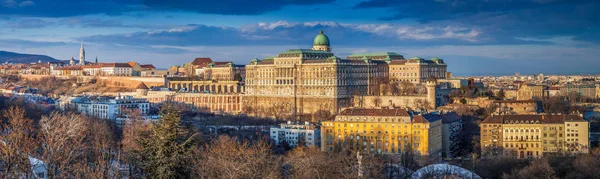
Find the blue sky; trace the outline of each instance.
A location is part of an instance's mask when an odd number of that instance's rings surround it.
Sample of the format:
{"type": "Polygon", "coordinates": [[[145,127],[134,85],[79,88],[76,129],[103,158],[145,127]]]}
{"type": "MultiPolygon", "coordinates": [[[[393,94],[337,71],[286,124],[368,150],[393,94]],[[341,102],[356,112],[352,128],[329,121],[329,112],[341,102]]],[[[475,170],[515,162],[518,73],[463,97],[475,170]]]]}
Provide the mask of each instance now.
{"type": "Polygon", "coordinates": [[[228,0],[214,1],[192,0],[115,0],[107,1],[85,0],[0,0],[0,50],[48,55],[58,59],[67,59],[78,56],[79,41],[83,39],[86,43],[87,59],[92,60],[97,56],[100,61],[137,61],[141,63],[152,63],[161,68],[188,62],[197,57],[210,57],[218,61],[231,61],[246,65],[250,59],[270,56],[292,48],[310,48],[314,36],[322,29],[330,38],[333,50],[337,56],[344,57],[351,53],[389,51],[401,53],[406,57],[419,56],[427,58],[437,56],[444,59],[449,65],[449,70],[459,75],[482,74],[539,73],[599,73],[600,63],[600,1],[594,0],[275,0],[228,0]]]}

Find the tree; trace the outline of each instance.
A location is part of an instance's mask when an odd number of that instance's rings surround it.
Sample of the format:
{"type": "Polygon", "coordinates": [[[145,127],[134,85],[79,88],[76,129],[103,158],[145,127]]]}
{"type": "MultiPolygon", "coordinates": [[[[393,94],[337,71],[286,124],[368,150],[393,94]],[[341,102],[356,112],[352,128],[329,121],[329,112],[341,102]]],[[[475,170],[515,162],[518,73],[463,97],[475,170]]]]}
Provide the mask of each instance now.
{"type": "Polygon", "coordinates": [[[313,119],[317,121],[313,121],[313,122],[317,122],[320,123],[320,122],[325,120],[331,116],[332,115],[330,111],[328,110],[319,110],[313,113],[313,119]]]}
{"type": "Polygon", "coordinates": [[[278,157],[273,155],[271,152],[269,143],[264,140],[260,140],[254,143],[222,135],[208,144],[199,149],[194,151],[195,160],[193,161],[194,171],[194,178],[281,178],[280,173],[280,161],[278,157]]]}
{"type": "Polygon", "coordinates": [[[381,105],[382,101],[383,100],[379,97],[374,97],[376,98],[373,98],[372,102],[375,107],[379,107],[381,105]]]}
{"type": "Polygon", "coordinates": [[[181,120],[178,110],[168,102],[161,110],[160,114],[164,117],[152,127],[149,135],[141,138],[138,142],[140,149],[138,153],[140,157],[139,165],[146,176],[153,178],[191,178],[191,168],[186,164],[189,162],[191,153],[191,147],[193,146],[196,133],[192,133],[180,126],[181,120]]]}
{"type": "Polygon", "coordinates": [[[122,126],[121,149],[122,156],[121,161],[124,165],[127,165],[130,169],[128,174],[129,178],[136,178],[133,176],[142,176],[141,171],[139,170],[136,162],[140,160],[141,156],[137,155],[136,151],[142,150],[137,141],[141,141],[143,137],[148,136],[151,131],[151,125],[141,120],[137,120],[136,118],[132,118],[132,121],[129,121],[122,126]]]}
{"type": "Polygon", "coordinates": [[[511,172],[511,174],[505,174],[504,173],[503,178],[508,179],[523,179],[538,178],[553,179],[557,178],[553,169],[548,163],[548,161],[544,159],[545,160],[538,160],[533,162],[528,166],[520,170],[516,169],[511,172]]]}
{"type": "Polygon", "coordinates": [[[34,135],[33,121],[25,116],[25,110],[14,106],[2,112],[2,117],[6,119],[6,123],[2,128],[4,132],[0,136],[0,160],[3,165],[5,172],[0,173],[0,177],[5,178],[20,178],[21,175],[29,177],[31,173],[30,162],[28,158],[32,155],[36,147],[34,135]]]}
{"type": "Polygon", "coordinates": [[[501,99],[501,100],[505,98],[506,96],[504,90],[505,89],[500,89],[495,96],[496,96],[497,99],[501,99]]]}
{"type": "Polygon", "coordinates": [[[81,116],[72,113],[64,114],[55,112],[48,116],[43,116],[40,122],[40,135],[41,151],[43,151],[41,158],[46,164],[46,168],[49,178],[68,178],[73,177],[76,168],[72,165],[78,162],[85,154],[82,147],[84,144],[86,125],[84,120],[81,116]]]}

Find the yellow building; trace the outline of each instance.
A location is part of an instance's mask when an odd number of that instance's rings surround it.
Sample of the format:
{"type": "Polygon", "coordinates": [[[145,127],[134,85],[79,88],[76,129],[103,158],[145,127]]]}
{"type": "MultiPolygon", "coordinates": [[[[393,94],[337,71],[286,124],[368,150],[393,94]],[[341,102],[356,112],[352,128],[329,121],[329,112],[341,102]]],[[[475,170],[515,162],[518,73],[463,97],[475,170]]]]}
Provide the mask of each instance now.
{"type": "Polygon", "coordinates": [[[482,122],[480,127],[482,152],[485,154],[491,154],[493,153],[521,159],[526,158],[540,158],[546,153],[553,153],[562,152],[569,153],[588,152],[589,146],[589,142],[588,138],[589,134],[589,123],[578,115],[494,115],[487,118],[482,122]]]}
{"type": "Polygon", "coordinates": [[[534,85],[523,83],[525,84],[521,85],[517,92],[517,100],[528,100],[532,99],[541,98],[545,96],[544,93],[545,86],[541,85],[534,85]]]}
{"type": "Polygon", "coordinates": [[[398,108],[394,109],[373,109],[351,108],[345,110],[334,116],[328,121],[322,122],[321,135],[321,147],[322,151],[331,151],[338,147],[369,153],[384,154],[401,154],[404,152],[413,152],[418,156],[423,163],[439,161],[442,148],[442,121],[439,115],[432,114],[411,116],[407,110],[398,108]]]}

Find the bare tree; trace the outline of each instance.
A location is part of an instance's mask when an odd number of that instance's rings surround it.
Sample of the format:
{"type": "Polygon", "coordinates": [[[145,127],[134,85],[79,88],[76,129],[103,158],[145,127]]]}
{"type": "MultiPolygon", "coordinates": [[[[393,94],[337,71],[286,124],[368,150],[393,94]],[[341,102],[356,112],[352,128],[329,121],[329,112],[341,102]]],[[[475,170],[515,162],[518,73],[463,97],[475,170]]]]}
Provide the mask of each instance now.
{"type": "Polygon", "coordinates": [[[80,158],[84,156],[84,152],[81,148],[85,138],[85,131],[86,129],[84,120],[81,116],[74,114],[66,114],[66,115],[54,112],[49,116],[42,117],[40,124],[40,140],[42,151],[41,158],[47,165],[46,167],[49,178],[63,178],[72,177],[73,170],[72,163],[76,163],[80,158]]]}
{"type": "Polygon", "coordinates": [[[522,169],[518,169],[512,170],[514,171],[509,174],[505,174],[504,173],[503,178],[508,179],[523,179],[538,178],[553,179],[557,178],[553,169],[548,163],[548,161],[544,159],[545,160],[538,160],[533,162],[528,166],[522,169]]]}
{"type": "Polygon", "coordinates": [[[281,178],[280,173],[278,169],[280,166],[278,157],[271,154],[270,145],[263,140],[253,143],[245,141],[238,141],[237,139],[226,136],[221,136],[209,144],[195,151],[196,159],[194,162],[194,178],[281,178]]]}
{"type": "Polygon", "coordinates": [[[36,146],[34,138],[34,134],[33,121],[25,116],[25,110],[14,106],[2,112],[2,117],[6,119],[6,124],[2,127],[3,131],[0,135],[0,160],[3,165],[5,172],[0,172],[0,177],[5,178],[19,178],[24,176],[27,178],[31,177],[31,171],[29,157],[34,153],[36,146]]]}

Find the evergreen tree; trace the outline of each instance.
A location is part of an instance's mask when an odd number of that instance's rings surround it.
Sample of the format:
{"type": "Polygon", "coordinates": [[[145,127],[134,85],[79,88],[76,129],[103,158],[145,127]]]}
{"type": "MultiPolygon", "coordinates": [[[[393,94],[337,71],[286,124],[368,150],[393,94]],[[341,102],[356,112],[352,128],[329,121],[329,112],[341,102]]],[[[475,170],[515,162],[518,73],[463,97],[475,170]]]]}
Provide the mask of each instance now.
{"type": "Polygon", "coordinates": [[[151,178],[167,179],[174,178],[190,178],[190,167],[186,165],[187,161],[190,159],[191,151],[194,143],[193,138],[196,133],[191,133],[180,125],[181,119],[178,111],[172,103],[168,102],[166,104],[161,110],[162,119],[153,126],[151,132],[144,137],[137,141],[141,149],[137,152],[140,156],[138,161],[146,177],[151,178]]]}

